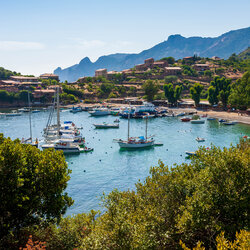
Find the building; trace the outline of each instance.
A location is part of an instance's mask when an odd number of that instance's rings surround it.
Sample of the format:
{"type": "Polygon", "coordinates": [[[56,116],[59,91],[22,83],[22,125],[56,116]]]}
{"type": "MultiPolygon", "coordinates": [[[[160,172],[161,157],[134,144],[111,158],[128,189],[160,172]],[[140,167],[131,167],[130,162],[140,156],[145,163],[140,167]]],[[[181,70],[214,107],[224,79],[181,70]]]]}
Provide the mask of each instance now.
{"type": "Polygon", "coordinates": [[[148,68],[147,67],[145,64],[144,64],[139,64],[135,66],[136,71],[143,71],[148,68]]]}
{"type": "Polygon", "coordinates": [[[198,71],[203,71],[211,69],[210,68],[208,64],[195,64],[194,67],[195,70],[198,71]]]}
{"type": "Polygon", "coordinates": [[[154,61],[154,59],[153,58],[149,58],[145,60],[144,59],[144,64],[149,67],[152,65],[153,65],[154,61]]]}
{"type": "Polygon", "coordinates": [[[10,76],[10,79],[14,81],[21,82],[39,82],[39,78],[38,77],[34,77],[20,76],[10,76]]]}
{"type": "Polygon", "coordinates": [[[215,60],[220,60],[222,59],[216,56],[214,56],[210,59],[215,60]]]}
{"type": "Polygon", "coordinates": [[[34,89],[33,96],[36,99],[44,98],[44,97],[49,100],[52,100],[56,92],[54,89],[41,89],[37,90],[39,89],[35,90],[34,89]]]}
{"type": "Polygon", "coordinates": [[[168,66],[168,62],[166,61],[157,61],[153,63],[153,66],[156,67],[163,68],[168,66]]]}
{"type": "Polygon", "coordinates": [[[45,74],[41,74],[40,77],[42,79],[46,79],[55,80],[59,82],[59,76],[51,73],[43,73],[45,74]]]}
{"type": "Polygon", "coordinates": [[[182,68],[180,67],[165,67],[164,70],[165,70],[165,74],[168,75],[176,75],[181,74],[182,70],[182,68]]]}
{"type": "Polygon", "coordinates": [[[98,76],[107,77],[107,69],[99,69],[95,71],[95,77],[100,77],[98,76]]]}

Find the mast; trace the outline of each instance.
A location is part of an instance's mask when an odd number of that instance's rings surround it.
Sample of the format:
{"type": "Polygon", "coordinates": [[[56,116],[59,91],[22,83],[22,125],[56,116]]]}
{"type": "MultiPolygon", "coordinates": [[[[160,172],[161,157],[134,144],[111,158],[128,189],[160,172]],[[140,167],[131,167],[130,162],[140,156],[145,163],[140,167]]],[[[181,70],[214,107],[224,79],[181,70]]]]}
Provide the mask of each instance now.
{"type": "Polygon", "coordinates": [[[129,102],[129,107],[128,120],[128,142],[129,140],[130,134],[129,136],[130,130],[130,109],[131,111],[130,107],[130,103],[129,102]]]}
{"type": "Polygon", "coordinates": [[[59,138],[60,123],[60,110],[59,95],[59,85],[57,88],[57,130],[58,136],[59,138]]]}
{"type": "Polygon", "coordinates": [[[147,134],[148,120],[148,114],[146,117],[146,122],[145,135],[146,141],[147,139],[147,134]]]}
{"type": "Polygon", "coordinates": [[[32,133],[31,118],[31,111],[30,96],[30,92],[28,92],[28,98],[29,112],[29,120],[30,130],[30,134],[31,144],[32,142],[32,133]]]}

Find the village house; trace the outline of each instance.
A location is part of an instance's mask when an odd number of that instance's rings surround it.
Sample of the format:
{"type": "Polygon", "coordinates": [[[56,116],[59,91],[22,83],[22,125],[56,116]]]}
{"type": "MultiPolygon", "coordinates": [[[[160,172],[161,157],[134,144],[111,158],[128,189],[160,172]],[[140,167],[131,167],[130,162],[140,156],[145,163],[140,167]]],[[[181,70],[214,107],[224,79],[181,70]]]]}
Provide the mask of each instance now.
{"type": "Polygon", "coordinates": [[[39,82],[39,78],[38,77],[34,77],[20,76],[10,76],[10,79],[14,81],[21,82],[39,82]]]}
{"type": "Polygon", "coordinates": [[[168,66],[168,62],[164,60],[165,61],[157,61],[153,63],[153,66],[156,67],[163,68],[168,66]]]}
{"type": "Polygon", "coordinates": [[[34,99],[39,100],[42,98],[45,98],[49,101],[53,101],[52,100],[55,94],[56,90],[54,89],[36,89],[38,90],[34,90],[33,95],[34,99]]]}
{"type": "Polygon", "coordinates": [[[98,76],[107,77],[107,69],[99,69],[95,71],[95,77],[100,77],[98,76]]]}
{"type": "Polygon", "coordinates": [[[15,81],[11,80],[0,80],[0,90],[4,90],[10,92],[18,92],[19,90],[18,86],[15,81]]]}
{"type": "Polygon", "coordinates": [[[219,60],[217,61],[221,60],[221,58],[216,56],[214,56],[210,59],[215,60],[219,60]]]}
{"type": "Polygon", "coordinates": [[[136,71],[143,71],[147,69],[147,66],[144,64],[139,64],[135,66],[136,71]]]}
{"type": "Polygon", "coordinates": [[[154,59],[153,58],[149,58],[145,60],[144,59],[144,63],[147,67],[151,67],[153,65],[154,61],[154,59]]]}
{"type": "Polygon", "coordinates": [[[189,57],[184,57],[183,60],[186,61],[192,61],[194,57],[192,56],[187,56],[189,57]]]}
{"type": "Polygon", "coordinates": [[[40,77],[41,79],[45,79],[48,80],[46,79],[55,80],[59,82],[59,76],[51,73],[43,73],[45,74],[41,74],[40,77]]]}
{"type": "Polygon", "coordinates": [[[199,72],[199,71],[203,71],[211,69],[210,68],[208,64],[195,64],[194,67],[195,70],[199,72]]]}
{"type": "Polygon", "coordinates": [[[165,70],[165,74],[168,75],[176,75],[181,74],[182,70],[182,68],[180,67],[165,67],[164,70],[165,70]]]}

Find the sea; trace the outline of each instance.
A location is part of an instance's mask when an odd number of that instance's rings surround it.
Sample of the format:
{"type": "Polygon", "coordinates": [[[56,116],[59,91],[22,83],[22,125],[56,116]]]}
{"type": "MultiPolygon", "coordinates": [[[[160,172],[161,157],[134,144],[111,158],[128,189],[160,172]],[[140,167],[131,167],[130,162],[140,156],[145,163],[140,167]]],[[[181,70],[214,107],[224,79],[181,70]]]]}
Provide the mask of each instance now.
{"type": "MultiPolygon", "coordinates": [[[[211,144],[221,147],[229,147],[238,143],[241,138],[246,135],[250,137],[250,125],[238,124],[232,126],[228,126],[221,124],[217,121],[206,121],[205,124],[192,124],[189,122],[181,122],[179,117],[171,117],[153,118],[148,120],[148,136],[154,135],[156,143],[163,143],[163,146],[155,147],[147,149],[135,150],[121,150],[118,145],[113,139],[127,139],[128,120],[124,119],[120,119],[120,125],[119,129],[96,129],[92,124],[105,122],[112,123],[119,117],[112,116],[92,117],[86,112],[74,113],[70,113],[68,109],[60,112],[61,121],[73,121],[78,127],[83,128],[80,130],[85,139],[88,147],[94,148],[93,152],[70,155],[65,156],[69,167],[72,171],[70,180],[67,187],[66,191],[74,200],[73,206],[68,209],[66,215],[71,215],[79,213],[88,212],[92,209],[103,211],[101,198],[104,193],[107,194],[115,189],[121,190],[135,190],[135,184],[139,181],[143,182],[149,174],[150,168],[158,165],[159,160],[169,166],[191,161],[186,158],[185,151],[196,151],[200,146],[211,147],[211,144]],[[196,142],[195,137],[202,137],[206,139],[205,142],[196,142]]],[[[28,138],[30,133],[29,128],[29,114],[24,112],[21,116],[13,117],[0,116],[0,133],[4,133],[4,137],[17,138],[28,138]]],[[[42,112],[32,114],[32,128],[33,138],[38,138],[41,143],[43,139],[42,135],[43,130],[46,126],[49,115],[49,111],[40,111],[42,112]]],[[[130,119],[130,136],[145,136],[145,119],[130,119]]]]}

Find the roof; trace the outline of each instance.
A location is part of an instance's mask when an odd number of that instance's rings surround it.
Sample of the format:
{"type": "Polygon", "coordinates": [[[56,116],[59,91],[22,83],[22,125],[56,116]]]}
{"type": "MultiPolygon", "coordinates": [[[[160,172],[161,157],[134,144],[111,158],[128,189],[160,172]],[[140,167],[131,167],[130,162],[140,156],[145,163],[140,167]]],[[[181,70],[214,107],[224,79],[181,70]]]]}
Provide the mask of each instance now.
{"type": "Polygon", "coordinates": [[[107,71],[107,69],[97,69],[95,72],[107,71]]]}
{"type": "Polygon", "coordinates": [[[16,84],[16,81],[10,80],[0,80],[0,85],[1,83],[4,84],[16,84]]]}
{"type": "Polygon", "coordinates": [[[185,57],[182,59],[190,59],[194,57],[192,56],[188,56],[190,57],[185,57]]]}
{"type": "Polygon", "coordinates": [[[209,67],[209,65],[207,64],[195,64],[195,66],[202,67],[209,67]]]}
{"type": "Polygon", "coordinates": [[[179,67],[165,67],[166,70],[181,70],[183,68],[179,67]]]}
{"type": "Polygon", "coordinates": [[[51,89],[44,89],[40,90],[34,90],[35,93],[55,93],[55,90],[51,89]]]}
{"type": "Polygon", "coordinates": [[[152,58],[145,59],[145,61],[149,61],[150,59],[150,61],[155,59],[151,57],[152,58]]]}
{"type": "Polygon", "coordinates": [[[38,78],[39,77],[34,77],[20,76],[10,76],[10,78],[18,80],[37,80],[38,78]]]}
{"type": "Polygon", "coordinates": [[[40,77],[58,77],[58,75],[51,73],[43,73],[45,74],[41,74],[40,77]]]}
{"type": "Polygon", "coordinates": [[[156,64],[162,65],[166,64],[166,62],[160,61],[156,62],[153,63],[155,64],[158,65],[156,64]]]}

